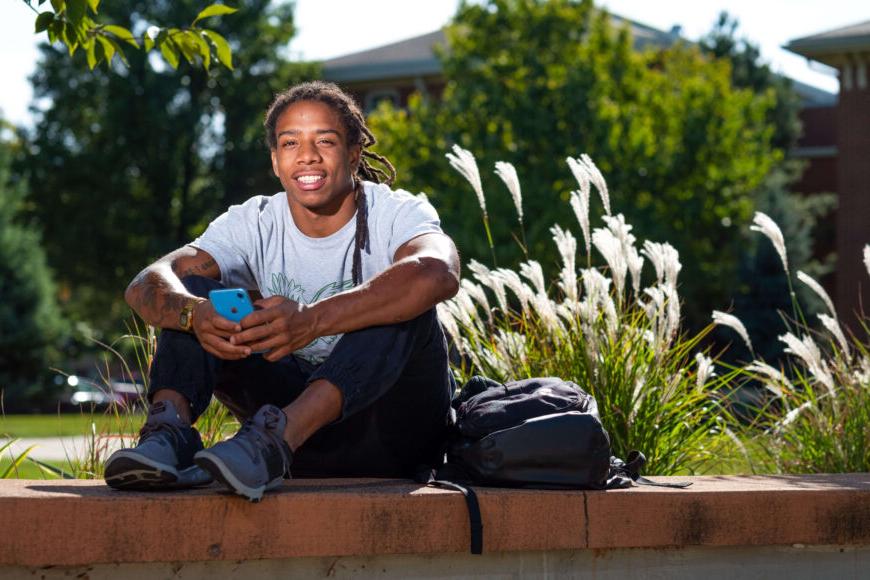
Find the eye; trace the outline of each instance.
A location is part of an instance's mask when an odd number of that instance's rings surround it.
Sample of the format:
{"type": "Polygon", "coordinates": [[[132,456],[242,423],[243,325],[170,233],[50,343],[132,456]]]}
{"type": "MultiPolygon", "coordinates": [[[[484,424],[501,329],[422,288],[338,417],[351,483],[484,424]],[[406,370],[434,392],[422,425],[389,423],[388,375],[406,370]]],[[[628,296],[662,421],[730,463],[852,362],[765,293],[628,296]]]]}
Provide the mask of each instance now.
{"type": "Polygon", "coordinates": [[[317,142],[320,144],[332,146],[330,145],[334,145],[334,140],[327,138],[322,138],[317,142]]]}
{"type": "Polygon", "coordinates": [[[283,142],[282,141],[281,146],[282,148],[286,148],[295,146],[297,142],[294,140],[287,140],[283,142]]]}

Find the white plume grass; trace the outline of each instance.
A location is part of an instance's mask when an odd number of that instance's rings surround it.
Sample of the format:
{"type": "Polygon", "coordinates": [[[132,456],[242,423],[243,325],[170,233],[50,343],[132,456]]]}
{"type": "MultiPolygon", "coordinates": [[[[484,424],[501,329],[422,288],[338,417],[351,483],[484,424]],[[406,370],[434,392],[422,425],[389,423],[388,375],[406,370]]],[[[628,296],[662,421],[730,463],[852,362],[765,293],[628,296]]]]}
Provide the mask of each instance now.
{"type": "Polygon", "coordinates": [[[475,157],[470,151],[464,149],[457,145],[453,145],[452,153],[447,153],[446,156],[452,167],[460,173],[471,185],[478,199],[479,204],[484,216],[488,216],[479,170],[475,157]]]}
{"type": "Polygon", "coordinates": [[[835,318],[837,318],[837,314],[832,300],[828,294],[820,284],[810,276],[801,271],[797,271],[797,279],[806,284],[809,288],[813,290],[815,294],[819,296],[825,304],[831,314],[835,318]]]}
{"type": "Polygon", "coordinates": [[[641,253],[647,257],[653,265],[656,274],[657,282],[660,284],[664,283],[673,287],[677,287],[677,279],[682,266],[679,260],[679,253],[673,246],[666,242],[664,243],[645,241],[641,253]]]}
{"type": "Polygon", "coordinates": [[[834,338],[837,342],[844,358],[848,361],[851,357],[851,353],[849,344],[841,327],[836,318],[821,313],[817,315],[823,325],[834,338]]]}
{"type": "Polygon", "coordinates": [[[572,191],[570,195],[570,204],[579,223],[584,240],[587,257],[591,254],[591,240],[590,231],[589,208],[589,188],[576,191],[572,191]]]}
{"type": "Polygon", "coordinates": [[[823,358],[819,348],[809,335],[804,335],[801,339],[789,332],[779,337],[780,340],[788,346],[784,351],[797,357],[802,361],[813,377],[827,389],[832,398],[835,398],[834,381],[826,362],[823,358]]]}
{"type": "Polygon", "coordinates": [[[737,332],[752,353],[754,350],[748,333],[743,323],[735,316],[719,311],[713,311],[712,318],[714,324],[728,327],[737,332]]]}
{"type": "Polygon", "coordinates": [[[567,158],[568,165],[582,189],[590,184],[594,185],[598,192],[605,210],[606,215],[612,215],[608,188],[605,179],[598,168],[587,154],[583,154],[578,158],[567,158]]]}
{"type": "Polygon", "coordinates": [[[787,255],[784,239],[781,230],[774,220],[762,212],[756,212],[753,219],[753,226],[749,226],[751,230],[760,232],[770,240],[780,257],[787,276],[789,271],[787,255]]]}
{"type": "Polygon", "coordinates": [[[562,267],[559,277],[559,285],[566,298],[571,302],[575,304],[578,300],[577,278],[576,267],[576,255],[577,245],[576,240],[570,232],[566,230],[562,230],[558,225],[554,225],[550,230],[562,260],[562,267]]]}
{"type": "Polygon", "coordinates": [[[512,197],[517,213],[519,221],[523,222],[522,196],[520,184],[515,167],[510,162],[499,161],[494,164],[496,168],[495,172],[506,185],[512,197]]]}
{"type": "Polygon", "coordinates": [[[695,358],[697,370],[696,371],[696,388],[702,389],[711,377],[716,376],[715,369],[712,358],[708,357],[701,353],[696,353],[695,358]]]}

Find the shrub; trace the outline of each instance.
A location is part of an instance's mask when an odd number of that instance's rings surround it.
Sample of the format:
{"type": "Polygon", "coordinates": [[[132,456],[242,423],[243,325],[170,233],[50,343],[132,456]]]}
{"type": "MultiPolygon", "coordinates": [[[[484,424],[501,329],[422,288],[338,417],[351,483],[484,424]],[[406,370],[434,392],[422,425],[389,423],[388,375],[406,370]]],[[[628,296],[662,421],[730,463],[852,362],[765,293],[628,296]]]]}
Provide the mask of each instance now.
{"type": "MultiPolygon", "coordinates": [[[[725,414],[711,357],[697,349],[712,325],[692,337],[682,334],[677,278],[681,268],[678,252],[667,243],[644,242],[641,250],[622,215],[612,215],[606,181],[588,156],[567,160],[580,188],[571,194],[570,204],[582,230],[586,268],[576,268],[577,241],[570,231],[556,224],[550,229],[561,259],[561,269],[555,285],[546,284],[541,263],[530,259],[520,265],[519,272],[505,268],[490,268],[472,259],[468,267],[477,283],[465,278],[456,297],[438,306],[439,317],[462,358],[455,370],[461,381],[478,372],[499,380],[554,375],[574,382],[597,398],[603,423],[610,434],[614,453],[623,457],[632,449],[639,449],[649,458],[648,471],[657,475],[698,471],[722,446],[725,414]],[[598,192],[605,210],[604,226],[590,231],[589,209],[592,187],[598,192]],[[656,279],[642,289],[644,256],[653,264],[656,279]],[[592,268],[592,246],[605,260],[607,268],[592,268]]],[[[455,146],[449,161],[472,184],[488,224],[478,168],[472,154],[455,146]]],[[[512,192],[522,227],[521,187],[512,166],[499,162],[497,172],[512,192]]]]}

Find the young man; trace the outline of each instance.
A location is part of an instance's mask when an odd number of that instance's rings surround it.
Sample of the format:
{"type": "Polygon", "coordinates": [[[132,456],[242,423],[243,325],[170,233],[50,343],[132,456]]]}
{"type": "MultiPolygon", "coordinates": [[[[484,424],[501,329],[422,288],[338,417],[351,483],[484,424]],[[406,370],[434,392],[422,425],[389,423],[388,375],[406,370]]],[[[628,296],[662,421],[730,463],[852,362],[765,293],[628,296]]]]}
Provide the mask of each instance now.
{"type": "Polygon", "coordinates": [[[286,190],[271,197],[257,195],[214,220],[200,238],[151,264],[132,281],[125,294],[126,302],[149,323],[163,328],[151,370],[150,410],[137,447],[116,452],[106,462],[105,481],[117,489],[152,489],[198,485],[215,478],[240,495],[257,501],[266,490],[280,485],[292,463],[294,476],[345,476],[410,477],[418,465],[438,461],[455,385],[448,367],[446,341],[433,310],[435,305],[457,293],[460,266],[454,244],[441,230],[437,214],[427,201],[388,187],[396,173],[387,160],[367,149],[376,142],[355,102],[333,84],[312,81],[279,94],[266,115],[265,128],[274,172],[286,190]],[[193,424],[214,395],[245,423],[234,437],[205,450],[193,424]],[[218,315],[207,298],[209,289],[238,286],[261,294],[256,310],[236,324],[218,315]]]}

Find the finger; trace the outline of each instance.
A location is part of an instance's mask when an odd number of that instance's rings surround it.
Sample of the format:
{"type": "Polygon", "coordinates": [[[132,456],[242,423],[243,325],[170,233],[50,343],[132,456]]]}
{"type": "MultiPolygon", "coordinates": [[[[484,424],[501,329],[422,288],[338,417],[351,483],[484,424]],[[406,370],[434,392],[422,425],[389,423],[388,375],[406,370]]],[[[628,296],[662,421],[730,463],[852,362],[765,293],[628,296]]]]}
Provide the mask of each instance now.
{"type": "Polygon", "coordinates": [[[205,342],[215,350],[219,352],[221,357],[236,360],[234,359],[243,358],[250,355],[251,351],[249,347],[245,346],[237,346],[232,344],[227,340],[214,335],[206,335],[205,342]]]}
{"type": "Polygon", "coordinates": [[[268,337],[256,342],[245,343],[249,347],[254,351],[273,351],[277,349],[281,349],[292,346],[292,344],[288,342],[286,338],[280,335],[268,337]]]}
{"type": "Polygon", "coordinates": [[[214,328],[233,333],[241,331],[241,326],[237,323],[229,320],[219,315],[216,315],[204,322],[211,324],[214,328]]]}
{"type": "Polygon", "coordinates": [[[280,348],[274,349],[269,352],[264,354],[263,357],[266,360],[270,362],[275,362],[294,352],[290,346],[285,346],[280,348]]]}
{"type": "Polygon", "coordinates": [[[282,296],[276,296],[278,295],[266,298],[262,298],[254,302],[254,306],[259,306],[262,308],[270,308],[279,305],[289,300],[282,296]]]}
{"type": "Polygon", "coordinates": [[[199,334],[203,335],[208,334],[217,336],[227,340],[233,335],[233,332],[216,328],[209,324],[204,324],[202,328],[199,329],[199,334]]]}
{"type": "Polygon", "coordinates": [[[242,319],[240,322],[241,329],[246,329],[257,326],[265,325],[266,323],[274,320],[280,316],[280,311],[276,309],[272,308],[270,309],[256,310],[242,319]]]}
{"type": "Polygon", "coordinates": [[[264,324],[248,328],[239,333],[234,334],[230,340],[232,344],[237,345],[248,344],[255,341],[260,341],[275,336],[277,332],[277,325],[265,323],[267,324],[264,324]]]}

